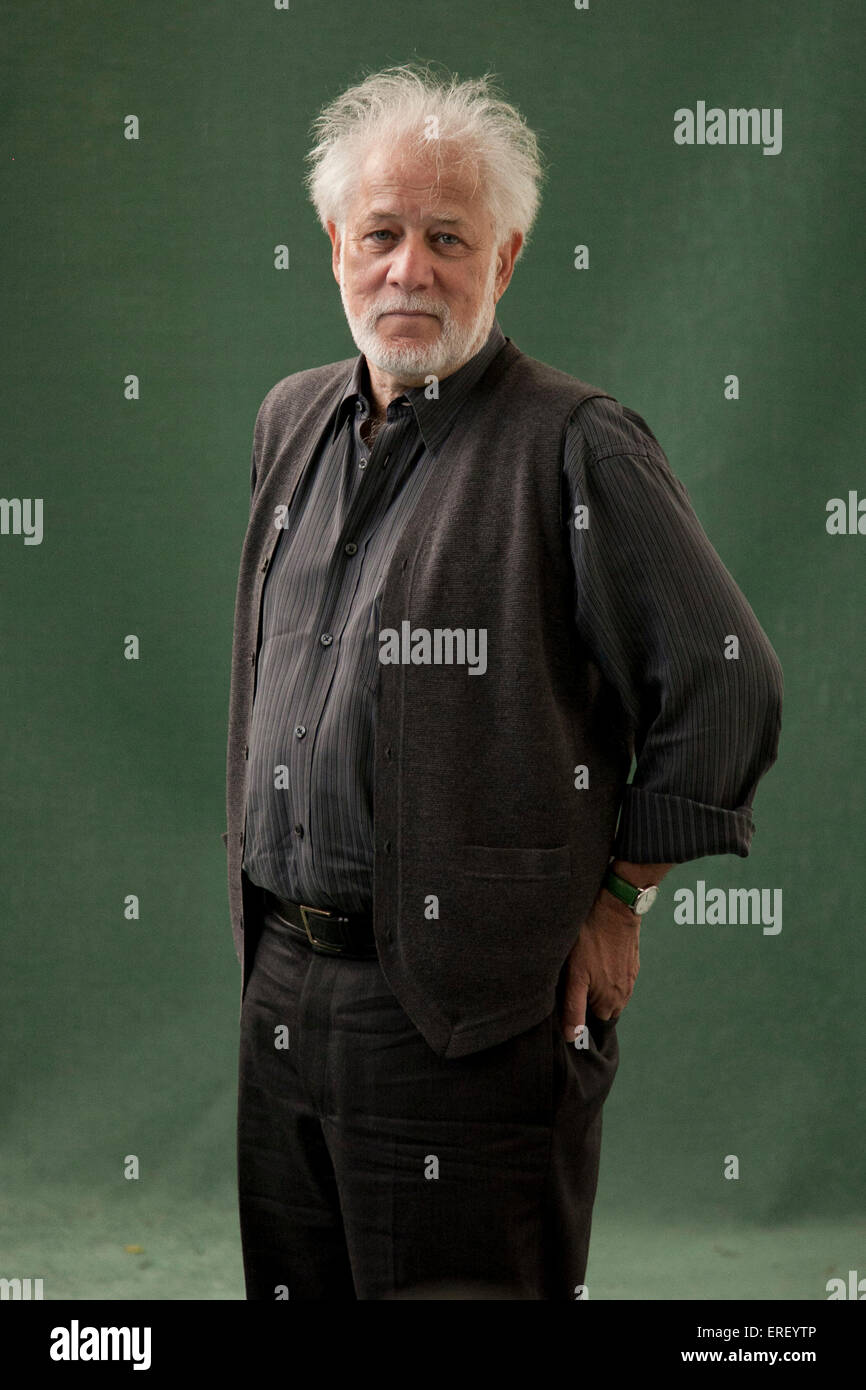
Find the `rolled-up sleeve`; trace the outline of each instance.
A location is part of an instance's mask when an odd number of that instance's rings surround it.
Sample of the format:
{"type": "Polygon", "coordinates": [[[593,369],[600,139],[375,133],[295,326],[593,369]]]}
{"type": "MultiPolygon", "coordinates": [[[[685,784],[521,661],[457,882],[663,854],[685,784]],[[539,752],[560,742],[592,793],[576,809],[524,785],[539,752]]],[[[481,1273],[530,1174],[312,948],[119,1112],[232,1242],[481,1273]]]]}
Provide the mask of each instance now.
{"type": "Polygon", "coordinates": [[[574,569],[576,622],[579,634],[620,703],[636,761],[634,777],[625,788],[614,845],[615,857],[633,863],[676,863],[714,854],[748,855],[754,830],[752,803],[759,780],[777,759],[784,682],[779,660],[746,599],[705,534],[683,486],[642,417],[615,402],[592,400],[577,409],[566,431],[562,482],[574,569]]]}

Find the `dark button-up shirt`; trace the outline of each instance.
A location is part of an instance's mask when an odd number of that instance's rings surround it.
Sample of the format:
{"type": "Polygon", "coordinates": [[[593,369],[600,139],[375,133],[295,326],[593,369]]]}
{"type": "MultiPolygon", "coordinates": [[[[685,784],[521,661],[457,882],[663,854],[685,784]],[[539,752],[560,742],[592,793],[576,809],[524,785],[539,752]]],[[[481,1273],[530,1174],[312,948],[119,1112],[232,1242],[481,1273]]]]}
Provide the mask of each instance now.
{"type": "Polygon", "coordinates": [[[312,906],[366,914],[372,911],[373,857],[373,763],[376,685],[379,666],[379,595],[400,534],[423,489],[438,454],[467,395],[506,340],[496,320],[484,345],[467,363],[434,385],[411,388],[387,406],[386,418],[371,446],[364,444],[360,428],[371,412],[369,376],[365,356],[360,355],[338,406],[296,491],[266,579],[262,610],[262,630],[249,749],[250,769],[243,868],[251,880],[282,897],[312,906]]]}

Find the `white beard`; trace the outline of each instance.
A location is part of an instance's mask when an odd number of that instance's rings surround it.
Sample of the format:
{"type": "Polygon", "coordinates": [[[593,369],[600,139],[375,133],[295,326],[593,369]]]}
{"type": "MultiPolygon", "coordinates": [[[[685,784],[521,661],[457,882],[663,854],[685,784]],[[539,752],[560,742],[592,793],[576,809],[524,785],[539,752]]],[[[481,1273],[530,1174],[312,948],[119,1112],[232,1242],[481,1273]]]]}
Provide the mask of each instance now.
{"type": "Polygon", "coordinates": [[[496,276],[496,258],[492,256],[482,300],[482,306],[474,321],[466,326],[457,323],[446,303],[424,296],[413,296],[409,302],[396,291],[384,293],[380,302],[359,316],[351,314],[347,301],[342,251],[340,265],[340,289],[344,310],[353,340],[366,359],[379,369],[400,377],[443,376],[456,369],[481,349],[488,336],[495,316],[493,293],[496,276]],[[376,329],[377,320],[385,312],[409,308],[434,314],[441,324],[440,334],[433,344],[419,341],[415,344],[390,342],[379,335],[376,329]]]}

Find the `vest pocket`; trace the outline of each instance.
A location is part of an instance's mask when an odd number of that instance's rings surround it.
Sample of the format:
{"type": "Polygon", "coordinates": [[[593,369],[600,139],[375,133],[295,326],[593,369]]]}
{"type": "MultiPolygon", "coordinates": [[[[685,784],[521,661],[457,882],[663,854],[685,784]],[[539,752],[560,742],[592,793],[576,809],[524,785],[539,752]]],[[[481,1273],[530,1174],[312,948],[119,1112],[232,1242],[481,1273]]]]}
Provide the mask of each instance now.
{"type": "Polygon", "coordinates": [[[461,845],[460,850],[462,872],[470,877],[516,879],[569,879],[571,874],[570,859],[570,846],[566,844],[553,847],[512,847],[477,845],[461,845]]]}

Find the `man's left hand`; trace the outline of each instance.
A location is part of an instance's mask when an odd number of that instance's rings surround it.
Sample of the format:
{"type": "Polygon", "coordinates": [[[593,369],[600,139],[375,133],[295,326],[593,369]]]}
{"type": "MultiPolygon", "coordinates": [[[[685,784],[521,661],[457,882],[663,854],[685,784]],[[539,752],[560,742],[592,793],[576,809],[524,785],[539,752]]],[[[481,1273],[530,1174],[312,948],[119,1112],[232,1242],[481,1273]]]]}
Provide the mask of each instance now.
{"type": "Polygon", "coordinates": [[[600,1019],[618,1018],[631,996],[639,970],[639,942],[640,920],[627,906],[603,889],[598,895],[588,916],[582,925],[578,939],[569,956],[567,967],[567,981],[561,1020],[565,1037],[572,1043],[577,1035],[575,1030],[584,1026],[587,1002],[600,1019]]]}

